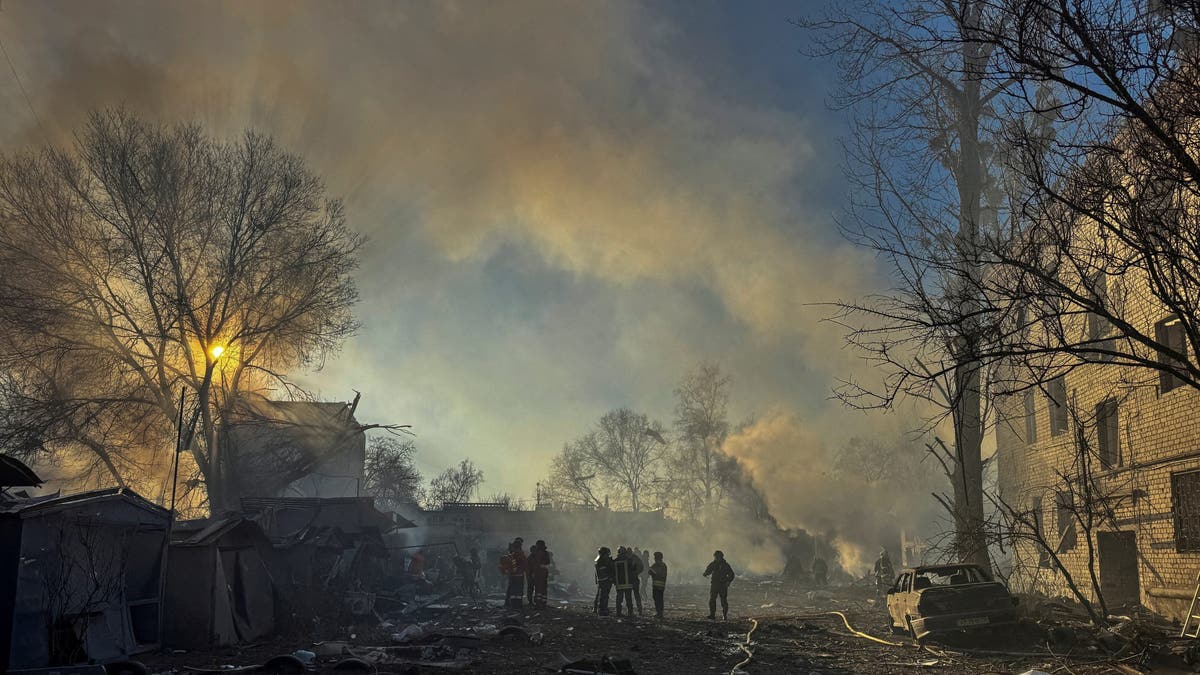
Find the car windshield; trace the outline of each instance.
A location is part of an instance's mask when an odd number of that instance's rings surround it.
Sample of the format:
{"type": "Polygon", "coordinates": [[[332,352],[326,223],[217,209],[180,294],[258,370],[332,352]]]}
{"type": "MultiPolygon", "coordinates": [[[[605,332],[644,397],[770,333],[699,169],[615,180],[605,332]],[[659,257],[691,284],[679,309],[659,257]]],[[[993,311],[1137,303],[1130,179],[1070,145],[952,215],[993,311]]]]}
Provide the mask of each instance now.
{"type": "Polygon", "coordinates": [[[914,588],[918,589],[936,586],[946,586],[979,583],[987,581],[977,568],[969,566],[931,569],[917,572],[914,581],[914,588]]]}

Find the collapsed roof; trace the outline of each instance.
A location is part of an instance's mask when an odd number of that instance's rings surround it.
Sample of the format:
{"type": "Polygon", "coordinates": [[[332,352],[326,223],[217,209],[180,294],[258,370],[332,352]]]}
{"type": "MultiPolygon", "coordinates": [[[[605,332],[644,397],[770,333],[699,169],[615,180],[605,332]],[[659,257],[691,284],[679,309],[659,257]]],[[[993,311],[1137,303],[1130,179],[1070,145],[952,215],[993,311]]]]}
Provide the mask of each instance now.
{"type": "Polygon", "coordinates": [[[246,496],[269,496],[279,494],[290,484],[314,472],[325,463],[342,456],[349,456],[351,463],[361,464],[365,451],[364,427],[354,417],[355,403],[299,401],[273,401],[257,395],[244,395],[231,405],[225,430],[227,445],[233,466],[232,474],[240,485],[239,493],[246,496]]]}

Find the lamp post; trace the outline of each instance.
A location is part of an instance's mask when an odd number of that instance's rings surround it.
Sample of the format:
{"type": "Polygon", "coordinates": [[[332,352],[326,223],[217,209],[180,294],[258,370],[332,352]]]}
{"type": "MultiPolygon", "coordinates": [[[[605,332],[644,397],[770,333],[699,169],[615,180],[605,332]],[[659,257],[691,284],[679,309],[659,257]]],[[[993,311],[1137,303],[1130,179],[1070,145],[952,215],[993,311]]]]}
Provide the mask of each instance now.
{"type": "MultiPolygon", "coordinates": [[[[167,605],[166,588],[170,541],[173,534],[176,512],[178,466],[180,454],[191,444],[199,413],[198,405],[188,426],[187,443],[184,442],[184,426],[183,422],[186,387],[181,385],[178,408],[176,444],[171,477],[171,492],[170,505],[159,571],[159,601],[158,642],[162,645],[167,605]]],[[[211,382],[212,372],[216,362],[225,351],[223,345],[212,345],[206,352],[206,361],[205,378],[201,385],[201,391],[206,392],[211,382]]]]}

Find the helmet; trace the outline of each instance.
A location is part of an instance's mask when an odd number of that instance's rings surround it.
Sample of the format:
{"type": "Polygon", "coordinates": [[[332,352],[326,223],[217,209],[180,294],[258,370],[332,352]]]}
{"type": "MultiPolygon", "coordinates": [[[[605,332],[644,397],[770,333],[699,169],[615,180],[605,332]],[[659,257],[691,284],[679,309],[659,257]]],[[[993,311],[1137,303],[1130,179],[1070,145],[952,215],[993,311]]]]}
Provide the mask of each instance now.
{"type": "Polygon", "coordinates": [[[602,556],[607,556],[611,554],[611,550],[607,547],[600,547],[598,550],[598,554],[602,556]]]}
{"type": "Polygon", "coordinates": [[[724,559],[724,555],[722,551],[718,550],[717,549],[714,553],[714,558],[724,559]]]}

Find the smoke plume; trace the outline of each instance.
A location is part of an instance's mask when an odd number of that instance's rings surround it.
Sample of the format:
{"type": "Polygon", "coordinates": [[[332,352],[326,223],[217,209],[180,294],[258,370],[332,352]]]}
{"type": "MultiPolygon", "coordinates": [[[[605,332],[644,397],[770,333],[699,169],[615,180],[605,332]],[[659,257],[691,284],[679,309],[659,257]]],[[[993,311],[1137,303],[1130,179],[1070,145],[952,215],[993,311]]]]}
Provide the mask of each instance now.
{"type": "Polygon", "coordinates": [[[905,471],[873,481],[849,468],[835,465],[835,443],[842,443],[845,437],[821,431],[819,426],[807,424],[794,413],[776,408],[729,439],[725,450],[738,460],[762,492],[774,516],[783,527],[804,529],[823,538],[837,551],[843,568],[855,576],[864,575],[881,547],[886,546],[895,555],[901,529],[924,534],[938,531],[935,522],[940,516],[927,488],[938,485],[940,479],[935,466],[926,465],[911,473],[905,471]]]}
{"type": "Polygon", "coordinates": [[[826,205],[798,201],[796,185],[837,173],[836,163],[817,151],[825,131],[765,98],[736,96],[696,54],[721,59],[717,46],[697,48],[666,11],[637,3],[548,2],[330,3],[7,2],[0,17],[0,30],[41,121],[35,122],[17,88],[6,80],[0,92],[9,114],[0,123],[5,148],[68,140],[89,109],[122,106],[152,119],[198,121],[220,136],[255,127],[302,154],[335,195],[345,195],[352,225],[372,238],[362,265],[362,334],[323,372],[300,381],[333,400],[363,391],[363,420],[415,424],[426,474],[445,468],[438,458],[471,456],[489,477],[489,488],[529,495],[551,456],[601,411],[620,406],[663,410],[676,375],[703,359],[719,359],[745,383],[742,414],[777,406],[797,413],[769,416],[734,442],[784,521],[842,535],[864,547],[877,545],[883,534],[845,515],[821,470],[827,448],[796,420],[840,416],[826,397],[833,379],[863,371],[816,303],[859,295],[879,282],[874,261],[838,239],[826,205]],[[512,471],[514,453],[533,471],[512,471]]]}

